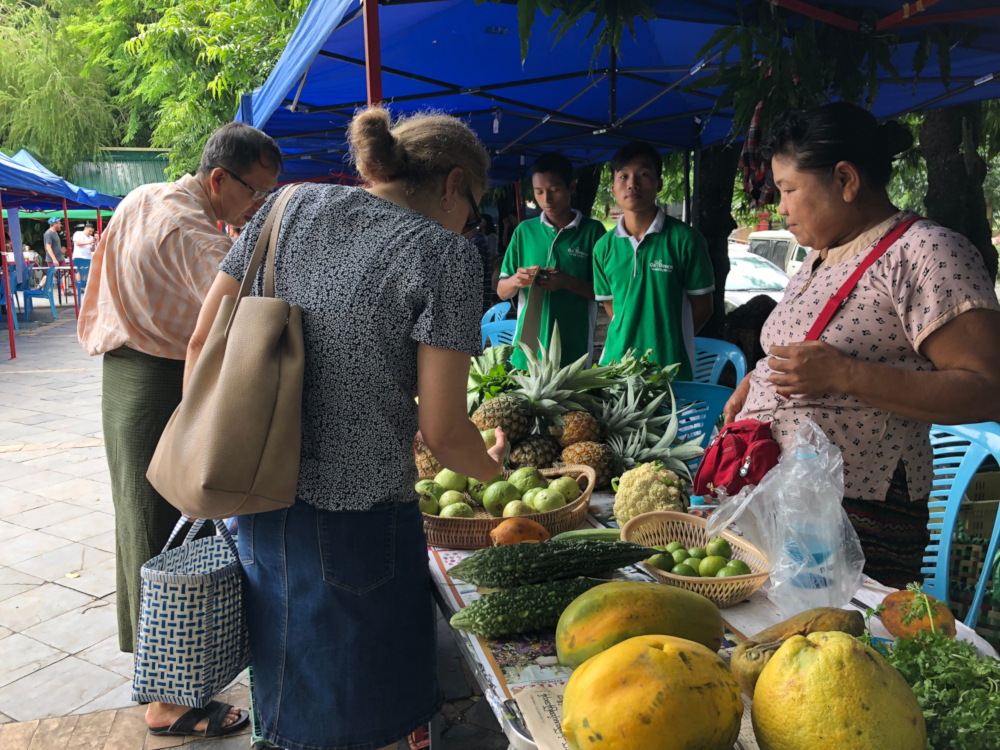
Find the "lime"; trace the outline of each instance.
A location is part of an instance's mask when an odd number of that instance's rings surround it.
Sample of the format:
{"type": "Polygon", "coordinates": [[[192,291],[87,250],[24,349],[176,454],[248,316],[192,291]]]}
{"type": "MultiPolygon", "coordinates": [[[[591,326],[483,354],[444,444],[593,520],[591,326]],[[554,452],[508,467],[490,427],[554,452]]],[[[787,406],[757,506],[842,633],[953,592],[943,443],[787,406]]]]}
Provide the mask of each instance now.
{"type": "Polygon", "coordinates": [[[669,571],[677,564],[669,554],[656,554],[647,561],[650,565],[661,570],[669,571]]]}
{"type": "Polygon", "coordinates": [[[682,563],[674,566],[670,572],[674,575],[686,577],[698,577],[698,573],[689,565],[682,563]]]}
{"type": "Polygon", "coordinates": [[[657,550],[661,552],[666,552],[668,551],[665,546],[661,545],[653,545],[653,547],[652,548],[657,550]]]}
{"type": "Polygon", "coordinates": [[[672,556],[675,564],[679,564],[684,562],[690,557],[687,551],[683,549],[679,549],[672,552],[672,556]]]}
{"type": "Polygon", "coordinates": [[[730,559],[732,556],[732,549],[728,541],[722,538],[716,538],[711,540],[710,540],[706,546],[707,554],[711,556],[718,556],[730,559]]]}
{"type": "Polygon", "coordinates": [[[733,559],[727,564],[726,568],[738,571],[732,575],[749,575],[753,572],[747,564],[741,560],[733,559]]]}
{"type": "Polygon", "coordinates": [[[710,556],[701,560],[698,570],[701,577],[715,577],[719,571],[726,567],[728,562],[725,558],[718,556],[710,556]]]}
{"type": "Polygon", "coordinates": [[[676,541],[669,543],[666,547],[666,551],[672,553],[676,551],[684,549],[684,545],[681,543],[676,541]]]}
{"type": "Polygon", "coordinates": [[[693,547],[688,550],[688,555],[693,558],[704,559],[709,556],[709,555],[704,548],[697,547],[693,547]]]}
{"type": "Polygon", "coordinates": [[[733,568],[727,566],[722,569],[717,573],[715,577],[727,577],[743,575],[739,571],[733,568]]]}

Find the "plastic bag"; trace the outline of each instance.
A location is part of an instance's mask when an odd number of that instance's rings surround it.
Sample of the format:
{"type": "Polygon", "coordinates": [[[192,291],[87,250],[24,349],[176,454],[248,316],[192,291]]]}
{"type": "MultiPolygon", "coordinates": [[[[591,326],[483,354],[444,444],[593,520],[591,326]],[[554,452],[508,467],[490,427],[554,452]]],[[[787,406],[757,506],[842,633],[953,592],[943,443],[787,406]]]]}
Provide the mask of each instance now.
{"type": "Polygon", "coordinates": [[[770,598],[787,618],[816,607],[844,607],[862,585],[865,560],[858,537],[842,507],[843,493],[843,464],[840,449],[832,444],[814,422],[807,420],[797,431],[790,446],[783,452],[779,462],[755,488],[746,487],[733,497],[722,495],[719,508],[708,518],[707,531],[711,538],[731,523],[736,523],[746,538],[763,552],[770,562],[770,598]]]}

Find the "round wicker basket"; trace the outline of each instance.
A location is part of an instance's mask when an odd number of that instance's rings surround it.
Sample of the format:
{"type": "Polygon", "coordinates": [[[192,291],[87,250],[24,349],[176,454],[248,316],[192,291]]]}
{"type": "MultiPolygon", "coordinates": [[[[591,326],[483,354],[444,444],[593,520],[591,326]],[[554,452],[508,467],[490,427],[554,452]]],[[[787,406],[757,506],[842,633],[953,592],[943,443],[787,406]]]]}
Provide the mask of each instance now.
{"type": "MultiPolygon", "coordinates": [[[[476,513],[475,518],[445,518],[424,514],[424,528],[428,543],[434,546],[456,549],[479,549],[492,546],[490,532],[506,519],[491,516],[484,508],[472,502],[470,497],[470,505],[476,513]]],[[[596,472],[591,467],[580,465],[571,465],[553,469],[540,470],[542,474],[550,479],[562,476],[572,476],[582,488],[582,493],[578,499],[559,509],[523,516],[540,524],[553,536],[563,532],[578,529],[584,521],[596,480],[596,472]]],[[[514,471],[503,471],[506,480],[514,471]]]]}
{"type": "MultiPolygon", "coordinates": [[[[704,596],[721,608],[731,607],[747,598],[763,585],[769,575],[769,565],[765,556],[753,545],[730,531],[723,531],[721,536],[728,541],[733,551],[733,558],[741,560],[749,566],[753,574],[720,578],[696,578],[677,576],[654,567],[645,562],[639,564],[659,582],[689,590],[704,596]]],[[[621,532],[621,540],[648,546],[665,545],[675,541],[680,542],[686,549],[705,546],[709,540],[705,527],[706,520],[683,513],[666,511],[657,511],[636,516],[626,523],[621,532]]]]}

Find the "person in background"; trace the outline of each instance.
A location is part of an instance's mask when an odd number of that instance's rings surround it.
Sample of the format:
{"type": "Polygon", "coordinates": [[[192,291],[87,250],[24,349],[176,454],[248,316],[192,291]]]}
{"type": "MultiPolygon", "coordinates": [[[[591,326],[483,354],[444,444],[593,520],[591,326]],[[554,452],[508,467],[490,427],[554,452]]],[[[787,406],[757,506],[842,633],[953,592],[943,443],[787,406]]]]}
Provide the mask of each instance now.
{"type": "Polygon", "coordinates": [[[606,234],[594,249],[594,287],[597,301],[602,301],[611,320],[601,364],[619,361],[628,349],[636,349],[639,356],[652,349],[651,359],[662,367],[680,364],[677,380],[688,381],[693,378],[694,336],[713,315],[714,274],[705,239],[697,230],[667,215],[655,202],[662,187],[662,159],[653,146],[643,142],[631,142],[620,149],[611,160],[614,197],[624,213],[615,230],[606,234]]]}
{"type": "MultiPolygon", "coordinates": [[[[571,163],[562,154],[550,153],[540,157],[532,166],[532,182],[535,201],[543,211],[540,217],[522,222],[517,226],[503,262],[497,293],[502,301],[518,296],[518,324],[515,342],[520,342],[530,295],[541,294],[541,321],[538,344],[548,347],[553,328],[558,322],[562,349],[562,366],[568,365],[586,354],[589,367],[593,354],[593,342],[597,310],[594,298],[592,250],[605,231],[604,225],[571,208],[571,198],[576,186],[571,163]]],[[[517,369],[527,369],[527,359],[523,351],[517,349],[510,360],[517,369]]]]}
{"type": "MultiPolygon", "coordinates": [[[[216,130],[204,147],[198,172],[173,182],[144,185],[129,193],[119,206],[94,257],[78,323],[80,345],[92,356],[103,355],[103,428],[116,520],[117,607],[119,647],[124,652],[134,652],[139,620],[142,564],[161,552],[181,514],[147,482],[146,472],[164,427],[181,400],[187,347],[219,264],[232,247],[232,240],[217,227],[219,221],[240,227],[250,220],[275,188],[283,160],[277,144],[267,135],[245,124],[230,123],[216,130]]],[[[202,709],[152,702],[146,712],[146,722],[154,734],[188,735],[205,732],[209,736],[229,734],[248,722],[248,712],[214,701],[202,709]]]]}
{"type": "Polygon", "coordinates": [[[495,297],[493,285],[493,274],[495,257],[490,251],[488,237],[481,231],[481,223],[463,235],[467,239],[475,246],[481,257],[483,266],[483,314],[495,304],[495,297]]]}
{"type": "Polygon", "coordinates": [[[51,265],[59,266],[64,264],[65,260],[62,251],[62,242],[59,233],[62,227],[62,221],[57,218],[53,217],[48,220],[48,230],[44,233],[43,240],[48,260],[51,265]]]}
{"type": "Polygon", "coordinates": [[[506,252],[510,245],[515,230],[519,222],[516,209],[510,208],[505,215],[500,216],[500,225],[499,246],[502,251],[506,252]]]}
{"type": "Polygon", "coordinates": [[[95,229],[93,225],[88,223],[83,229],[78,231],[73,234],[73,256],[74,260],[90,260],[97,241],[95,234],[95,229]]]}
{"type": "Polygon", "coordinates": [[[487,239],[489,252],[492,257],[496,257],[499,250],[499,239],[493,219],[489,214],[483,214],[479,228],[482,233],[487,239]]]}
{"type": "Polygon", "coordinates": [[[895,156],[913,147],[913,136],[903,124],[890,120],[879,124],[871,113],[852,104],[834,103],[806,112],[792,111],[778,118],[761,146],[762,156],[770,163],[781,198],[778,209],[799,244],[813,248],[764,325],[760,340],[767,354],[737,388],[724,409],[725,422],[748,418],[771,423],[772,436],[785,449],[804,420],[813,420],[843,453],[845,508],[866,556],[864,574],[897,589],[922,579],[923,554],[928,541],[928,499],[933,479],[930,425],[976,423],[1000,419],[1000,305],[979,251],[963,236],[924,218],[910,226],[863,275],[817,341],[804,340],[817,315],[884,236],[915,214],[895,208],[887,191],[895,156]]]}
{"type": "MultiPolygon", "coordinates": [[[[471,356],[481,353],[481,259],[462,235],[479,225],[477,206],[488,185],[489,157],[473,132],[458,119],[439,114],[417,114],[393,123],[385,109],[374,107],[356,112],[346,132],[355,165],[369,187],[311,184],[301,185],[288,203],[274,258],[275,297],[302,307],[305,360],[302,406],[302,451],[296,503],[284,510],[239,516],[238,548],[244,567],[244,594],[255,683],[254,698],[265,741],[287,750],[395,749],[398,741],[426,723],[442,708],[436,668],[435,619],[423,523],[413,486],[417,477],[412,445],[418,428],[437,460],[454,471],[486,482],[500,475],[507,440],[500,429],[489,453],[467,411],[466,392],[471,356]],[[378,477],[360,489],[358,477],[378,477]],[[337,298],[351,301],[343,307],[329,303],[337,298]]],[[[264,207],[223,260],[188,349],[188,373],[193,372],[224,295],[236,295],[270,207],[264,207]]],[[[250,293],[262,295],[263,267],[250,293]]]]}
{"type": "Polygon", "coordinates": [[[31,249],[31,247],[25,243],[22,246],[22,251],[26,262],[31,262],[36,264],[36,265],[41,263],[41,258],[37,252],[31,249]]]}

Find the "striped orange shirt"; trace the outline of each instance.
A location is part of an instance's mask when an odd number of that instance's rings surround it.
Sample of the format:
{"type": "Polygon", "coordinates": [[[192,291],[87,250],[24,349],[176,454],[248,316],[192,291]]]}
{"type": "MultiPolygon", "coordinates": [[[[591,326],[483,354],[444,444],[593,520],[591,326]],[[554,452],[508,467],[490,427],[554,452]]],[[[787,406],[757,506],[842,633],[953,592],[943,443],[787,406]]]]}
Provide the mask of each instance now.
{"type": "Polygon", "coordinates": [[[145,185],[131,192],[119,205],[94,254],[89,278],[78,323],[78,335],[82,348],[94,356],[125,346],[153,356],[183,361],[201,306],[216,276],[218,266],[232,246],[232,240],[216,226],[218,221],[205,191],[194,177],[187,175],[175,182],[145,185]]]}

